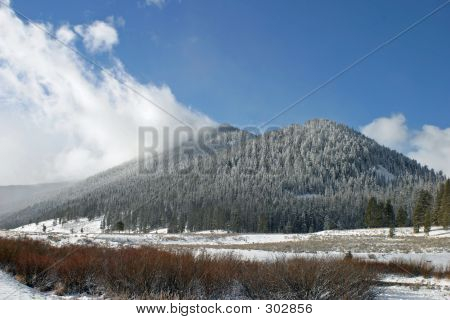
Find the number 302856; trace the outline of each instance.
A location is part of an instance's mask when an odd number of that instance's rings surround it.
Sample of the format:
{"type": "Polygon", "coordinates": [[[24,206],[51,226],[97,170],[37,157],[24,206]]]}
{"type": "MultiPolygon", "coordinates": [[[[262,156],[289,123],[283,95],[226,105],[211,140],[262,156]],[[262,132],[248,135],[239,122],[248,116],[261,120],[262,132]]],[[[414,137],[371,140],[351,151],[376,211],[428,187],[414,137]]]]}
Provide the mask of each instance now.
{"type": "Polygon", "coordinates": [[[312,304],[266,304],[266,313],[273,313],[277,314],[282,313],[312,313],[312,304]]]}

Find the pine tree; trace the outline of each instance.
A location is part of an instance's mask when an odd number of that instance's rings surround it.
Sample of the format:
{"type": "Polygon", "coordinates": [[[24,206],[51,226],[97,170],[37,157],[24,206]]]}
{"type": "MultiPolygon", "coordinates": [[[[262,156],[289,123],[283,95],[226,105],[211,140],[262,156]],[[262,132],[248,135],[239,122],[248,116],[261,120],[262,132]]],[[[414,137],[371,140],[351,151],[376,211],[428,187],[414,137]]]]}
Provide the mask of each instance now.
{"type": "Polygon", "coordinates": [[[173,214],[172,215],[169,222],[168,227],[168,233],[178,233],[179,231],[178,227],[179,227],[177,215],[173,214]]]}
{"type": "Polygon", "coordinates": [[[448,212],[444,212],[443,214],[442,221],[442,225],[444,230],[447,230],[449,226],[449,217],[450,213],[448,212]]]}
{"type": "Polygon", "coordinates": [[[182,213],[179,218],[178,227],[178,231],[179,233],[183,233],[185,231],[186,227],[187,219],[186,215],[182,213]]]}
{"type": "Polygon", "coordinates": [[[231,211],[230,219],[230,223],[231,229],[233,232],[240,232],[241,226],[241,220],[240,213],[237,208],[233,207],[231,211]]]}
{"type": "Polygon", "coordinates": [[[395,214],[394,209],[392,205],[391,200],[387,200],[385,205],[384,207],[383,216],[384,216],[388,226],[389,226],[389,237],[391,237],[391,238],[395,236],[395,223],[396,225],[395,218],[395,214]]]}
{"type": "MultiPolygon", "coordinates": [[[[330,218],[327,214],[324,219],[324,225],[323,229],[326,230],[331,230],[332,228],[332,223],[330,218]]],[[[367,224],[366,225],[367,227],[367,224]]]]}
{"type": "Polygon", "coordinates": [[[443,208],[443,203],[445,187],[445,184],[440,184],[438,188],[434,204],[432,216],[432,225],[440,225],[442,221],[441,213],[443,208]]]}
{"type": "Polygon", "coordinates": [[[450,179],[448,179],[445,183],[444,192],[443,197],[441,203],[441,209],[440,214],[441,220],[441,224],[443,228],[447,230],[449,225],[450,215],[450,179]]]}
{"type": "Polygon", "coordinates": [[[124,231],[124,227],[125,227],[123,222],[122,221],[118,221],[115,226],[115,230],[120,231],[118,232],[124,231]]]}
{"type": "Polygon", "coordinates": [[[389,237],[392,238],[395,236],[395,226],[391,225],[389,229],[389,237]]]}
{"type": "Polygon", "coordinates": [[[383,207],[384,209],[383,203],[381,203],[375,202],[375,207],[373,217],[373,227],[378,227],[376,228],[383,227],[384,220],[383,213],[383,207]]]}
{"type": "Polygon", "coordinates": [[[103,232],[105,229],[105,219],[104,217],[101,221],[100,226],[100,228],[103,232]]]}
{"type": "Polygon", "coordinates": [[[260,233],[267,233],[268,231],[268,219],[266,214],[262,214],[258,216],[258,224],[257,231],[260,233]]]}
{"type": "Polygon", "coordinates": [[[398,209],[398,210],[396,219],[398,228],[399,227],[405,227],[407,226],[407,222],[408,218],[406,209],[402,206],[398,209]]]}
{"type": "Polygon", "coordinates": [[[431,214],[429,209],[428,209],[425,214],[424,221],[424,231],[426,235],[428,235],[431,229],[431,214]]]}
{"type": "Polygon", "coordinates": [[[384,206],[383,212],[383,216],[385,221],[385,226],[394,227],[395,227],[395,216],[394,209],[392,205],[391,200],[387,200],[384,206]]]}
{"type": "Polygon", "coordinates": [[[371,197],[368,202],[368,204],[365,212],[364,221],[367,228],[371,228],[374,227],[374,223],[375,213],[377,205],[377,202],[375,197],[371,197]]]}
{"type": "Polygon", "coordinates": [[[421,190],[419,193],[413,213],[413,221],[414,233],[418,233],[420,229],[420,227],[424,225],[424,221],[425,215],[427,211],[431,210],[432,201],[432,197],[430,193],[429,192],[425,190],[421,190]]]}

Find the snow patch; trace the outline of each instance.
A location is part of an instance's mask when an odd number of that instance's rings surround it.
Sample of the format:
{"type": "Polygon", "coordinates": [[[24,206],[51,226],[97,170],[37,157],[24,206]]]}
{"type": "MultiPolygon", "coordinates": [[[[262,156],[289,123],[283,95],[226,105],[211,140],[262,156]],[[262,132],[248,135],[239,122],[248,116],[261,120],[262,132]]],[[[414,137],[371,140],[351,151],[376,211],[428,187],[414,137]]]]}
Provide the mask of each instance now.
{"type": "Polygon", "coordinates": [[[56,220],[52,219],[35,223],[28,224],[17,228],[13,229],[13,231],[24,232],[43,232],[44,225],[46,229],[45,233],[64,233],[68,234],[72,233],[81,233],[81,229],[83,229],[83,233],[100,233],[103,231],[100,229],[101,221],[103,220],[103,216],[94,219],[90,221],[86,218],[81,218],[77,220],[70,220],[64,223],[59,224],[56,220]]]}
{"type": "Polygon", "coordinates": [[[387,285],[379,288],[379,294],[376,299],[381,300],[450,300],[450,279],[442,279],[418,277],[408,277],[392,275],[388,275],[381,280],[387,285]]]}
{"type": "Polygon", "coordinates": [[[38,299],[40,300],[49,298],[46,295],[35,290],[21,283],[6,273],[0,270],[0,300],[34,300],[38,299]]]}

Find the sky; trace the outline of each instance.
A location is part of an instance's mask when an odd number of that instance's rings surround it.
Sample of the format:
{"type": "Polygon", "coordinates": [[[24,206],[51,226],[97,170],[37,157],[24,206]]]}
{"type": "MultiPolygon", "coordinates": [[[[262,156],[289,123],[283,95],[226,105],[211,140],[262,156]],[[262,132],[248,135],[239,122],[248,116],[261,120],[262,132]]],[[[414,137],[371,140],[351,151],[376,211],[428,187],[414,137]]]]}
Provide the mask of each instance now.
{"type": "MultiPolygon", "coordinates": [[[[36,183],[80,178],[128,160],[136,153],[136,127],[140,125],[173,126],[176,121],[157,108],[150,106],[132,91],[139,91],[194,127],[227,122],[237,126],[260,125],[352,63],[427,14],[445,1],[378,0],[314,1],[151,0],[43,1],[11,0],[12,8],[41,24],[65,43],[72,46],[128,83],[128,88],[122,87],[4,6],[0,6],[0,123],[0,141],[7,167],[0,170],[0,184],[36,183]]],[[[435,169],[450,175],[450,86],[450,5],[356,66],[306,100],[273,121],[271,125],[284,126],[314,118],[328,118],[347,124],[383,144],[399,151],[435,169]]]]}

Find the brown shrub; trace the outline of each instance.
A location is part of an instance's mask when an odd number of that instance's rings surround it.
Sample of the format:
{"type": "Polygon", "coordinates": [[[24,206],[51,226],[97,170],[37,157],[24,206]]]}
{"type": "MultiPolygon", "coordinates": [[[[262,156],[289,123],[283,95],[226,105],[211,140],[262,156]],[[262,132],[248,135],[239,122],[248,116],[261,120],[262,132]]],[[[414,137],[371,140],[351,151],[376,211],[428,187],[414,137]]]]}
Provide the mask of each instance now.
{"type": "Polygon", "coordinates": [[[196,256],[191,253],[162,251],[154,247],[124,248],[115,249],[92,246],[73,246],[55,247],[43,242],[26,239],[0,239],[0,267],[25,280],[26,284],[44,290],[52,290],[59,294],[75,293],[104,294],[109,298],[134,299],[318,299],[363,299],[372,298],[374,294],[373,287],[377,279],[377,269],[366,263],[353,260],[331,260],[298,258],[287,260],[282,259],[272,262],[243,261],[231,255],[217,256],[202,254],[196,256]]]}
{"type": "Polygon", "coordinates": [[[407,261],[398,259],[389,261],[377,261],[371,260],[353,259],[350,263],[355,265],[366,266],[371,269],[381,274],[398,274],[406,276],[418,276],[429,277],[446,278],[450,278],[450,266],[440,268],[423,261],[407,261]]]}

